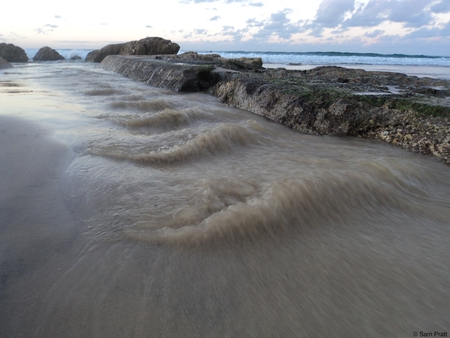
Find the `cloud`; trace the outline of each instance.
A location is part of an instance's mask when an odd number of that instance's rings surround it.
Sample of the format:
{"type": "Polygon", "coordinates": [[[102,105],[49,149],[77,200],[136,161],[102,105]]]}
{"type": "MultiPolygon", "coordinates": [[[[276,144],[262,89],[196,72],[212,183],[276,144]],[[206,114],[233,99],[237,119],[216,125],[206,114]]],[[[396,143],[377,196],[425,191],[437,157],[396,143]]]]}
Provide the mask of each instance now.
{"type": "MultiPolygon", "coordinates": [[[[350,18],[341,23],[346,27],[354,27],[358,26],[365,27],[374,27],[386,21],[402,23],[407,27],[418,28],[431,23],[434,20],[432,14],[432,7],[429,6],[436,2],[433,0],[370,0],[366,6],[362,6],[354,12],[350,18]]],[[[440,10],[447,6],[445,4],[443,8],[437,7],[437,11],[440,10]]],[[[438,7],[439,4],[434,4],[438,7]]]]}
{"type": "Polygon", "coordinates": [[[264,22],[262,21],[256,21],[256,19],[252,18],[253,19],[248,19],[246,23],[247,23],[248,26],[255,27],[260,27],[264,26],[264,22]]]}
{"type": "Polygon", "coordinates": [[[146,25],[145,28],[154,28],[150,25],[146,25]]]}
{"type": "MultiPolygon", "coordinates": [[[[250,2],[253,0],[225,0],[225,3],[229,4],[232,3],[238,3],[247,4],[251,6],[253,6],[260,7],[264,5],[260,2],[258,3],[250,2]]],[[[193,4],[206,3],[210,3],[219,2],[223,0],[181,0],[179,2],[184,4],[188,4],[195,3],[193,4]]]]}
{"type": "Polygon", "coordinates": [[[59,27],[57,25],[47,24],[42,27],[34,30],[39,34],[48,34],[48,32],[51,32],[55,30],[55,29],[59,27]]]}
{"type": "Polygon", "coordinates": [[[54,15],[54,18],[57,19],[61,19],[61,16],[57,15],[54,15]]]}
{"type": "Polygon", "coordinates": [[[283,39],[288,39],[294,34],[299,32],[303,30],[299,24],[292,23],[290,19],[286,16],[290,12],[289,8],[284,10],[271,14],[270,19],[264,22],[258,22],[253,19],[248,20],[247,23],[252,24],[253,27],[263,27],[252,37],[259,39],[266,39],[274,34],[283,39]]]}
{"type": "Polygon", "coordinates": [[[332,28],[337,26],[343,22],[346,14],[352,12],[355,7],[354,0],[323,0],[319,6],[314,22],[315,26],[332,28]]]}
{"type": "Polygon", "coordinates": [[[22,36],[12,31],[10,31],[10,35],[11,35],[16,38],[28,39],[26,38],[28,37],[22,36]]]}
{"type": "Polygon", "coordinates": [[[443,0],[439,3],[434,4],[431,8],[431,11],[435,13],[443,13],[450,12],[450,2],[447,0],[443,0]]]}
{"type": "Polygon", "coordinates": [[[383,30],[376,30],[370,33],[365,33],[364,36],[371,38],[375,38],[381,35],[386,31],[383,30]]]}
{"type": "Polygon", "coordinates": [[[210,21],[216,21],[221,18],[219,17],[221,16],[215,16],[211,18],[210,17],[210,21]]]}
{"type": "Polygon", "coordinates": [[[414,31],[404,37],[406,39],[429,39],[429,38],[442,40],[440,39],[445,38],[446,38],[450,40],[450,21],[447,25],[442,28],[431,27],[431,28],[424,27],[420,29],[414,31]]]}

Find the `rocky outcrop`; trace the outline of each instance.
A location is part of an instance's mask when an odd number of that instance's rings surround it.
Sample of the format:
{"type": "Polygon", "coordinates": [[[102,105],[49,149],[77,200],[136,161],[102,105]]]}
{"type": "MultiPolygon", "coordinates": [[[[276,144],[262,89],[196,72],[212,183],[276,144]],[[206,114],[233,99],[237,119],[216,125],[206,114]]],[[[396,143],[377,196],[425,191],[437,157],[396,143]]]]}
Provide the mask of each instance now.
{"type": "Polygon", "coordinates": [[[179,45],[168,40],[158,37],[149,37],[136,41],[132,41],[124,43],[107,45],[99,50],[95,50],[89,53],[86,58],[86,62],[101,62],[107,55],[145,55],[168,54],[177,54],[180,48],[179,45]]]}
{"type": "Polygon", "coordinates": [[[211,93],[219,98],[221,102],[244,109],[305,133],[320,135],[340,135],[379,139],[424,154],[437,156],[450,164],[450,103],[447,98],[450,94],[450,83],[444,80],[410,77],[402,74],[371,72],[334,67],[321,67],[309,71],[295,72],[288,76],[285,70],[271,70],[263,77],[239,77],[219,82],[211,89],[211,93]]]}
{"type": "Polygon", "coordinates": [[[16,46],[12,44],[0,43],[0,56],[4,59],[9,62],[28,62],[28,57],[24,50],[20,47],[16,46]]]}
{"type": "Polygon", "coordinates": [[[7,61],[0,57],[0,69],[4,69],[13,68],[13,66],[7,61]]]}
{"type": "Polygon", "coordinates": [[[40,49],[39,49],[35,56],[33,58],[34,61],[53,61],[64,60],[66,59],[55,50],[47,46],[40,49]]]}
{"type": "Polygon", "coordinates": [[[123,56],[113,55],[115,56],[107,56],[101,63],[102,68],[115,72],[138,81],[144,82],[152,86],[168,89],[175,91],[185,91],[192,92],[205,90],[209,88],[220,80],[218,76],[211,72],[214,67],[207,65],[189,64],[169,63],[154,58],[123,56]]]}
{"type": "Polygon", "coordinates": [[[192,52],[186,52],[179,55],[160,56],[160,58],[170,62],[177,62],[181,61],[187,63],[193,63],[210,64],[227,69],[243,71],[250,70],[256,70],[262,68],[263,63],[261,58],[224,58],[217,54],[200,54],[190,51],[192,52]]]}

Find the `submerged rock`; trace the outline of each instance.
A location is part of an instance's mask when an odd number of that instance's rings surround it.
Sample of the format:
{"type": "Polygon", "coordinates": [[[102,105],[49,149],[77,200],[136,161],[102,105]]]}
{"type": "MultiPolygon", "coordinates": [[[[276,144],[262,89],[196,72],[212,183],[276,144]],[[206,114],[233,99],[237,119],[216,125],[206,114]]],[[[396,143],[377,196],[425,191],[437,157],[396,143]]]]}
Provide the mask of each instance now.
{"type": "Polygon", "coordinates": [[[9,62],[4,59],[0,57],[0,69],[4,69],[13,68],[13,67],[9,62]]]}
{"type": "Polygon", "coordinates": [[[9,62],[28,62],[28,57],[25,51],[20,47],[16,46],[12,44],[0,43],[0,56],[4,59],[9,62]]]}
{"type": "Polygon", "coordinates": [[[47,46],[46,47],[42,47],[36,54],[33,58],[34,61],[53,61],[64,60],[66,59],[55,50],[47,46]]]}
{"type": "Polygon", "coordinates": [[[158,37],[149,37],[136,41],[132,41],[124,43],[107,45],[99,50],[95,50],[89,53],[86,58],[86,62],[101,62],[107,55],[145,55],[168,54],[177,54],[180,48],[179,45],[168,40],[158,37]]]}

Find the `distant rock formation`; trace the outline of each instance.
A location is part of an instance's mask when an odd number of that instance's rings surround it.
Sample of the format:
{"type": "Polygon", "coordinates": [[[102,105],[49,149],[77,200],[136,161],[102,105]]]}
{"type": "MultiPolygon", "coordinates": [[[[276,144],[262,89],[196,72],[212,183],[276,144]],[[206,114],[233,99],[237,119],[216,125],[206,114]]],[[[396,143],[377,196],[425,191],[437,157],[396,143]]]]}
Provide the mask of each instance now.
{"type": "Polygon", "coordinates": [[[189,51],[191,52],[186,52],[179,55],[161,56],[161,59],[163,59],[174,62],[180,62],[178,61],[193,63],[205,64],[209,64],[227,69],[242,71],[251,70],[257,70],[262,68],[263,63],[261,58],[248,58],[244,57],[238,58],[226,58],[222,57],[218,54],[199,54],[196,52],[189,51]]]}
{"type": "Polygon", "coordinates": [[[46,47],[42,47],[36,54],[33,58],[34,61],[53,61],[64,60],[66,59],[55,50],[47,46],[46,47]]]}
{"type": "Polygon", "coordinates": [[[0,56],[4,59],[9,62],[28,62],[28,57],[24,50],[21,48],[12,44],[0,43],[0,56]]]}
{"type": "Polygon", "coordinates": [[[120,44],[112,44],[104,47],[99,50],[95,50],[89,53],[86,58],[86,62],[101,62],[107,55],[146,55],[169,54],[177,54],[180,48],[179,45],[168,40],[158,37],[149,37],[136,41],[132,41],[120,44]]]}
{"type": "Polygon", "coordinates": [[[1,57],[0,58],[0,69],[4,69],[13,68],[13,66],[7,61],[1,57]]]}

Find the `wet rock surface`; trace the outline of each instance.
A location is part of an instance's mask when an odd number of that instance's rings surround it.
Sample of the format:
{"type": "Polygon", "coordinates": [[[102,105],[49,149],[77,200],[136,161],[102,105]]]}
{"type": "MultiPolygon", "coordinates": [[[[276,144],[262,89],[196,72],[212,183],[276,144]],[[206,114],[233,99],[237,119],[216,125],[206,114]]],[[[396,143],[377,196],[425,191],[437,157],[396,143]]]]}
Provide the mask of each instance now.
{"type": "Polygon", "coordinates": [[[28,62],[28,57],[25,51],[20,47],[16,46],[12,44],[0,43],[0,56],[4,59],[9,62],[28,62]]]}
{"type": "Polygon", "coordinates": [[[450,82],[445,80],[412,76],[399,73],[365,71],[361,69],[349,69],[332,66],[320,67],[309,70],[264,69],[259,65],[259,60],[225,59],[216,54],[199,55],[193,52],[176,55],[158,55],[147,58],[129,57],[110,57],[102,63],[102,67],[154,86],[179,91],[205,91],[219,98],[221,102],[244,109],[305,133],[320,135],[341,135],[377,139],[424,154],[437,156],[450,165],[450,82]]]}
{"type": "Polygon", "coordinates": [[[101,65],[104,69],[117,72],[125,76],[138,81],[144,82],[152,86],[178,91],[191,92],[196,92],[208,89],[214,84],[218,82],[220,78],[212,73],[213,67],[209,65],[169,63],[155,58],[123,56],[116,56],[107,56],[102,62],[101,65]]]}
{"type": "Polygon", "coordinates": [[[55,50],[47,46],[45,46],[38,50],[36,54],[33,58],[34,61],[52,61],[65,60],[65,58],[55,50]]]}

